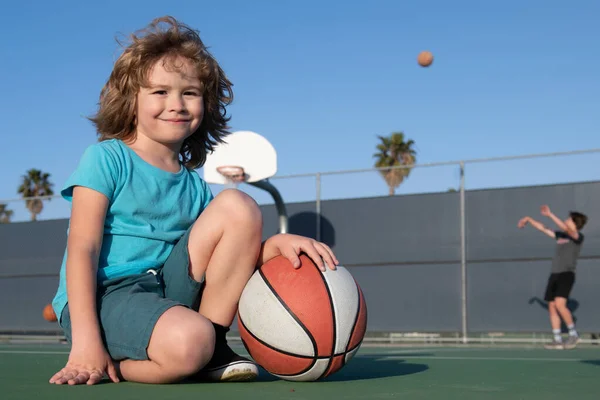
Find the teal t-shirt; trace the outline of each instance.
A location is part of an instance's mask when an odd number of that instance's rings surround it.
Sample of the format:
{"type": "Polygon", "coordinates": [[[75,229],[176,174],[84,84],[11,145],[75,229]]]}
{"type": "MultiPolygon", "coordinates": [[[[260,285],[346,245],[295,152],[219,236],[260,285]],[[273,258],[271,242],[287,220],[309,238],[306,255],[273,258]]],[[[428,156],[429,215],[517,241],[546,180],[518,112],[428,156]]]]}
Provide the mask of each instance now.
{"type": "MultiPolygon", "coordinates": [[[[112,139],[91,145],[85,151],[76,169],[66,183],[60,194],[71,203],[74,186],[85,186],[103,194],[110,200],[104,224],[104,235],[98,263],[97,282],[105,280],[145,272],[162,266],[176,243],[192,225],[213,198],[209,186],[197,173],[182,166],[179,172],[173,173],[157,168],[146,162],[120,140],[112,139]]],[[[66,280],[66,266],[67,252],[66,248],[60,270],[59,286],[52,304],[59,321],[64,307],[67,303],[66,280]]]]}

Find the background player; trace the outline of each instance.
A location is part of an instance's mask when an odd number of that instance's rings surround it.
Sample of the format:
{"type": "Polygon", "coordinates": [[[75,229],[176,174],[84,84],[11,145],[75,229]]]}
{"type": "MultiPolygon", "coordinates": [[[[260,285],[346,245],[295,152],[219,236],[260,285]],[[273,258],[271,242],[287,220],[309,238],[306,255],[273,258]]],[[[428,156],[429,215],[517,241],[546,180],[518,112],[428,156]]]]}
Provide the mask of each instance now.
{"type": "Polygon", "coordinates": [[[575,274],[577,262],[585,236],[580,232],[587,221],[587,216],[579,212],[573,211],[569,213],[569,217],[563,221],[553,214],[547,205],[542,205],[541,214],[551,219],[560,230],[553,230],[548,228],[543,224],[527,216],[518,221],[518,228],[524,228],[528,223],[538,230],[556,240],[555,252],[553,257],[551,271],[544,298],[548,303],[548,307],[553,336],[553,341],[544,347],[551,349],[573,349],[580,340],[570,311],[567,307],[567,301],[575,281],[575,274]],[[569,336],[564,344],[560,332],[561,316],[569,331],[569,336]]]}

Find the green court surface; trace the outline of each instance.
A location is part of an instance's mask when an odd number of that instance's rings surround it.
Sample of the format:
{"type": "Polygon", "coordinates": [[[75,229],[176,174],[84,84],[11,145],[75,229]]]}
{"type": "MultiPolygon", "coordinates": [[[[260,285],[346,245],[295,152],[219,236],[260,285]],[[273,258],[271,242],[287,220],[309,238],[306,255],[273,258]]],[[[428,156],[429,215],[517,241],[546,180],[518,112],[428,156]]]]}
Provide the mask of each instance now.
{"type": "Polygon", "coordinates": [[[170,399],[236,399],[251,400],[292,399],[296,400],[343,399],[511,399],[545,400],[573,398],[578,399],[598,399],[600,395],[600,346],[580,347],[574,350],[550,351],[537,347],[362,347],[357,356],[338,373],[320,382],[300,383],[283,381],[262,371],[258,381],[250,383],[188,383],[168,385],[147,385],[124,382],[116,384],[107,381],[96,386],[56,386],[47,383],[51,375],[63,366],[68,356],[68,347],[61,345],[0,345],[0,399],[58,399],[62,400],[127,399],[163,400],[170,399]]]}

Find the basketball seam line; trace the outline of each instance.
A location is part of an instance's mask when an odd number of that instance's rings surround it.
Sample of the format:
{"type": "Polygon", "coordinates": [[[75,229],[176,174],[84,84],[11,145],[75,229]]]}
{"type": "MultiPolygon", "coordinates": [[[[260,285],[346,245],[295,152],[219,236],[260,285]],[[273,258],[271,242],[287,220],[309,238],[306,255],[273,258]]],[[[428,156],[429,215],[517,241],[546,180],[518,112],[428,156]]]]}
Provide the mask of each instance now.
{"type": "MultiPolygon", "coordinates": [[[[332,356],[328,357],[329,361],[327,366],[324,372],[320,375],[318,379],[320,379],[327,376],[329,370],[335,357],[335,353],[337,337],[337,318],[336,311],[334,306],[333,299],[327,280],[324,275],[321,271],[316,264],[311,262],[316,269],[323,282],[328,296],[332,314],[333,319],[332,328],[332,347],[331,352],[332,356]]],[[[344,361],[345,357],[342,357],[342,366],[344,365],[344,361]]],[[[316,356],[319,354],[315,352],[316,356]]]]}
{"type": "MultiPolygon", "coordinates": [[[[258,270],[260,276],[268,287],[277,300],[285,309],[289,314],[299,325],[307,335],[313,347],[313,351],[315,355],[318,355],[318,350],[316,341],[311,333],[284,301],[274,289],[274,288],[266,277],[262,269],[258,270]]],[[[255,339],[263,344],[268,347],[276,351],[286,354],[288,352],[282,352],[281,350],[273,348],[273,347],[257,338],[248,328],[247,330],[255,339]]],[[[316,362],[316,359],[312,357],[309,357],[313,359],[310,365],[304,370],[297,374],[304,373],[308,371],[313,367],[316,362]]]]}
{"type": "Polygon", "coordinates": [[[266,284],[282,306],[286,309],[292,317],[300,326],[308,336],[313,346],[313,350],[315,355],[319,354],[318,353],[318,349],[316,341],[309,330],[283,300],[275,290],[262,271],[263,270],[259,270],[259,273],[265,283],[266,284]]]}
{"type": "MultiPolygon", "coordinates": [[[[361,291],[355,279],[354,280],[356,286],[358,297],[356,314],[352,325],[352,329],[349,336],[348,342],[346,348],[346,352],[348,352],[348,348],[350,345],[352,341],[352,337],[356,330],[356,325],[362,308],[361,305],[361,297],[362,299],[361,291]]],[[[345,364],[345,356],[344,358],[344,366],[345,364]]],[[[360,342],[359,340],[359,346],[360,344],[361,340],[360,342]]]]}
{"type": "MultiPolygon", "coordinates": [[[[311,359],[315,361],[327,359],[331,357],[344,356],[352,352],[356,349],[361,345],[362,341],[348,350],[341,353],[336,353],[329,356],[309,356],[298,354],[293,353],[273,347],[273,346],[259,338],[249,329],[241,318],[239,318],[239,321],[247,332],[251,336],[258,342],[268,348],[281,354],[307,360],[311,359]]],[[[246,350],[250,353],[249,349],[246,350]]]]}

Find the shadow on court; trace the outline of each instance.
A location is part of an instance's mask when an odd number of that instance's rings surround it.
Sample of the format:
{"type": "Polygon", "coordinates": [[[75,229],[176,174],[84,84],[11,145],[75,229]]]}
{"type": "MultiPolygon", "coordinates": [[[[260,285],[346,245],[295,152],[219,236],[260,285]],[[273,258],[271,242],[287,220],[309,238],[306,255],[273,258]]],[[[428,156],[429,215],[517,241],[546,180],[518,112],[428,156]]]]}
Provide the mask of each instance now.
{"type": "Polygon", "coordinates": [[[581,362],[585,364],[588,364],[598,366],[600,367],[600,360],[582,360],[581,362]]]}
{"type": "MultiPolygon", "coordinates": [[[[322,380],[324,382],[330,382],[353,381],[374,379],[390,377],[397,377],[414,374],[426,371],[429,367],[424,364],[418,364],[405,361],[407,360],[397,359],[392,360],[384,358],[390,354],[384,355],[367,355],[358,357],[352,360],[340,370],[331,376],[322,380]]],[[[258,381],[264,382],[277,381],[281,379],[274,376],[261,369],[258,381]]],[[[411,353],[410,356],[426,356],[432,354],[421,354],[411,353]]]]}
{"type": "Polygon", "coordinates": [[[410,375],[423,372],[429,368],[428,365],[408,362],[406,360],[398,359],[391,360],[381,356],[365,356],[350,361],[347,365],[335,374],[323,381],[346,381],[363,380],[410,375]]]}
{"type": "MultiPolygon", "coordinates": [[[[567,307],[571,313],[575,324],[577,323],[576,311],[579,307],[579,302],[575,299],[571,298],[567,300],[567,307]]],[[[536,303],[548,313],[548,303],[542,299],[534,295],[528,302],[530,305],[536,303]]],[[[561,317],[561,331],[564,333],[568,333],[568,329],[565,324],[561,317]]]]}

